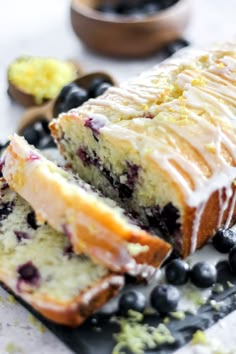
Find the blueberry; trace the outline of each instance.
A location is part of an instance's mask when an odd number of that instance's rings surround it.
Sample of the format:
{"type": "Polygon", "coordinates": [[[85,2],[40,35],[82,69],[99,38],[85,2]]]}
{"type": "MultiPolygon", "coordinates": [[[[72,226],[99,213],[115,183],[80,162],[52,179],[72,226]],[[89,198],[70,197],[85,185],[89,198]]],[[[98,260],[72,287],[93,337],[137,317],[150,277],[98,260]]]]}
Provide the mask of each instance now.
{"type": "Polygon", "coordinates": [[[165,273],[167,281],[171,284],[176,285],[181,285],[185,284],[188,280],[189,275],[189,271],[190,271],[188,263],[184,261],[179,259],[175,259],[168,264],[167,265],[165,269],[165,273]]]}
{"type": "Polygon", "coordinates": [[[236,274],[236,246],[235,246],[230,250],[228,259],[230,268],[233,273],[236,274]]]}
{"type": "Polygon", "coordinates": [[[57,98],[57,102],[60,103],[64,102],[66,100],[67,96],[70,92],[75,91],[77,89],[77,85],[75,83],[71,83],[63,87],[57,98]]]}
{"type": "Polygon", "coordinates": [[[39,145],[38,144],[41,138],[41,135],[39,131],[34,128],[36,127],[32,126],[28,126],[30,127],[26,127],[22,133],[22,134],[29,144],[35,145],[39,145]]]}
{"type": "Polygon", "coordinates": [[[73,108],[76,108],[83,104],[83,103],[89,99],[88,94],[86,90],[80,87],[77,87],[77,89],[71,92],[69,92],[66,98],[65,103],[65,110],[67,111],[73,108]]]}
{"type": "Polygon", "coordinates": [[[3,149],[7,148],[8,144],[9,146],[10,141],[8,141],[4,143],[0,143],[0,153],[3,149]]]}
{"type": "Polygon", "coordinates": [[[153,15],[161,9],[160,3],[158,2],[149,2],[145,4],[141,7],[141,11],[146,15],[153,15]]]}
{"type": "Polygon", "coordinates": [[[187,46],[189,46],[190,43],[187,40],[183,39],[178,39],[178,40],[171,42],[166,46],[165,50],[166,52],[169,56],[174,54],[175,53],[179,50],[187,46]]]}
{"type": "Polygon", "coordinates": [[[114,6],[110,4],[102,4],[100,5],[95,8],[96,10],[104,13],[105,14],[115,14],[116,12],[114,6]]]}
{"type": "Polygon", "coordinates": [[[94,98],[98,96],[97,93],[97,91],[100,86],[101,85],[105,83],[107,83],[111,85],[112,84],[105,79],[101,77],[96,77],[98,78],[94,78],[91,82],[89,89],[89,97],[94,98]]]}
{"type": "Polygon", "coordinates": [[[236,234],[232,230],[226,229],[219,229],[216,233],[212,241],[213,243],[214,248],[221,253],[228,253],[232,247],[233,248],[236,244],[236,234]]]}
{"type": "Polygon", "coordinates": [[[105,83],[102,83],[96,88],[95,93],[95,97],[97,97],[101,95],[111,87],[112,87],[112,84],[107,82],[103,82],[105,83]]]}
{"type": "Polygon", "coordinates": [[[190,275],[191,280],[194,285],[200,288],[206,288],[210,287],[216,282],[217,276],[217,272],[215,267],[206,262],[199,262],[195,264],[191,270],[190,275]]]}
{"type": "Polygon", "coordinates": [[[41,123],[42,130],[43,130],[45,134],[50,135],[49,122],[46,120],[42,120],[41,123]]]}
{"type": "Polygon", "coordinates": [[[0,205],[0,221],[2,221],[6,219],[12,212],[13,211],[14,203],[12,202],[5,202],[0,205]]]}
{"type": "Polygon", "coordinates": [[[29,213],[28,212],[27,218],[27,222],[30,227],[35,230],[38,228],[38,225],[37,225],[35,213],[33,211],[29,213]]]}
{"type": "Polygon", "coordinates": [[[161,0],[160,3],[161,8],[164,9],[168,8],[169,7],[174,5],[177,1],[175,0],[161,0]]]}
{"type": "Polygon", "coordinates": [[[115,9],[116,13],[122,15],[129,15],[132,10],[134,10],[134,5],[133,7],[131,3],[130,5],[127,1],[121,1],[116,5],[115,9]]]}
{"type": "Polygon", "coordinates": [[[154,309],[163,314],[175,311],[177,308],[180,296],[179,292],[177,288],[171,285],[167,285],[163,284],[165,285],[157,285],[152,291],[150,297],[151,304],[154,309]]]}
{"type": "Polygon", "coordinates": [[[39,274],[38,270],[33,263],[33,262],[30,261],[18,267],[18,269],[19,279],[24,281],[30,284],[36,285],[38,283],[39,279],[39,274]]]}
{"type": "Polygon", "coordinates": [[[20,231],[14,231],[15,234],[18,242],[20,242],[25,239],[29,239],[30,238],[28,234],[26,232],[20,231]]]}
{"type": "Polygon", "coordinates": [[[128,291],[121,296],[119,300],[119,311],[123,316],[127,315],[129,310],[131,310],[139,312],[143,312],[145,308],[146,303],[146,299],[144,295],[140,292],[133,290],[132,291],[128,291]]]}

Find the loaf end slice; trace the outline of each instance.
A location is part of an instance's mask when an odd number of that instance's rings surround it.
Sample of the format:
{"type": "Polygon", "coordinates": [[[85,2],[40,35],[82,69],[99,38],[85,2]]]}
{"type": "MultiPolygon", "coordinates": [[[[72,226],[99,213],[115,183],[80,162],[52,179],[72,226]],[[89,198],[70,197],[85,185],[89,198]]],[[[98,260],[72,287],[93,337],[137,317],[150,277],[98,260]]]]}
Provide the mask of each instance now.
{"type": "Polygon", "coordinates": [[[102,266],[96,264],[83,254],[78,255],[74,253],[68,240],[65,236],[46,225],[39,225],[36,220],[34,212],[27,202],[10,189],[5,179],[0,179],[0,280],[5,286],[48,319],[58,323],[70,326],[77,326],[119,292],[124,283],[123,277],[112,273],[102,266]]]}

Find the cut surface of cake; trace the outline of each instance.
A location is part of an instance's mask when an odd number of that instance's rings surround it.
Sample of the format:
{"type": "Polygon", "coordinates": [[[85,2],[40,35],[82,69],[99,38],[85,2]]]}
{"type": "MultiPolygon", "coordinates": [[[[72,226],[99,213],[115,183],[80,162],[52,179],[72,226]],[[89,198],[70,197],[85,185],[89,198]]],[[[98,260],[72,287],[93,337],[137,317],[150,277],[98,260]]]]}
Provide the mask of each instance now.
{"type": "Polygon", "coordinates": [[[0,281],[6,285],[10,290],[50,320],[70,326],[78,325],[116,294],[123,285],[124,281],[123,277],[112,273],[104,267],[95,263],[83,254],[77,255],[73,252],[70,244],[67,238],[47,225],[37,224],[34,212],[27,202],[10,189],[5,179],[0,179],[0,281]]]}
{"type": "Polygon", "coordinates": [[[117,88],[111,88],[99,98],[90,100],[80,107],[60,116],[51,123],[51,131],[64,157],[81,177],[99,189],[107,196],[116,200],[139,218],[146,226],[157,228],[164,237],[171,237],[176,250],[184,257],[203,245],[221,226],[229,227],[235,220],[236,210],[235,180],[236,176],[236,126],[235,122],[236,106],[236,45],[228,43],[206,51],[189,50],[181,56],[168,61],[117,88]]]}
{"type": "Polygon", "coordinates": [[[148,233],[134,224],[114,202],[103,197],[90,186],[77,177],[47,159],[21,137],[16,135],[11,138],[11,142],[4,156],[2,172],[11,188],[21,195],[33,208],[36,212],[38,219],[47,221],[51,226],[68,237],[76,253],[82,252],[88,255],[94,260],[117,272],[126,272],[135,276],[147,277],[151,276],[159,265],[163,262],[170,252],[171,246],[161,239],[148,233]]]}

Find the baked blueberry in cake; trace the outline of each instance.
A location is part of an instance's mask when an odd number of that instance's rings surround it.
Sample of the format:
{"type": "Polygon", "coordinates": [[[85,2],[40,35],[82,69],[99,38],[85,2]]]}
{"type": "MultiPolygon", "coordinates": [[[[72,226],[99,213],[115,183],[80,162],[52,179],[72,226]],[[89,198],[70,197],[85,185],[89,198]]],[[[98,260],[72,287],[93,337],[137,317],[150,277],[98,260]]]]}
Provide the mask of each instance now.
{"type": "Polygon", "coordinates": [[[235,129],[236,97],[236,45],[228,43],[206,51],[185,51],[182,56],[171,59],[123,85],[111,88],[102,96],[90,100],[80,107],[60,116],[51,123],[51,130],[61,152],[72,167],[85,180],[99,189],[107,196],[117,201],[126,208],[136,214],[145,226],[155,228],[161,232],[164,238],[170,236],[177,251],[185,257],[200,247],[222,226],[230,226],[235,219],[236,139],[235,129]]]}
{"type": "Polygon", "coordinates": [[[95,263],[83,254],[77,255],[71,250],[69,240],[61,233],[54,230],[46,224],[38,224],[32,209],[23,199],[10,189],[3,177],[0,182],[0,281],[6,285],[11,291],[33,307],[47,318],[59,323],[71,326],[78,325],[116,294],[123,285],[123,277],[112,273],[106,268],[95,263]]]}
{"type": "MultiPolygon", "coordinates": [[[[74,176],[63,168],[48,160],[37,150],[31,146],[21,137],[15,135],[11,140],[10,144],[4,156],[2,172],[11,188],[21,195],[36,211],[37,219],[46,221],[56,230],[65,234],[71,243],[76,253],[82,252],[88,255],[94,260],[117,272],[125,272],[135,276],[150,277],[170,253],[171,246],[161,239],[150,234],[134,224],[116,204],[95,191],[92,187],[85,183],[78,177],[74,176]]],[[[132,182],[136,177],[138,170],[131,166],[128,178],[132,182]]]]}

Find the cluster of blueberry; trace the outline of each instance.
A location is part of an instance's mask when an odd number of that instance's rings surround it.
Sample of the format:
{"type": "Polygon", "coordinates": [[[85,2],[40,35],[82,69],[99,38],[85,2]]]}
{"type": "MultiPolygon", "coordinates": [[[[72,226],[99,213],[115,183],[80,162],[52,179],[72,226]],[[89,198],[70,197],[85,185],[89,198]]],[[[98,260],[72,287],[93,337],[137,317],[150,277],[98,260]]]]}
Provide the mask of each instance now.
{"type": "Polygon", "coordinates": [[[56,116],[61,113],[66,112],[73,108],[78,107],[88,100],[90,98],[95,98],[103,94],[108,88],[112,86],[112,83],[101,77],[95,77],[91,82],[87,90],[86,89],[74,83],[67,85],[62,89],[58,97],[56,102],[55,113],[56,116]]]}
{"type": "Polygon", "coordinates": [[[150,0],[128,1],[122,0],[117,3],[112,4],[104,3],[96,7],[96,10],[106,14],[112,15],[131,16],[139,17],[144,16],[153,15],[157,12],[165,9],[175,4],[178,0],[150,0]]]}
{"type": "MultiPolygon", "coordinates": [[[[168,284],[162,284],[155,286],[150,295],[150,302],[153,308],[161,314],[165,314],[176,311],[180,297],[180,293],[176,286],[180,286],[185,284],[190,280],[196,287],[204,289],[213,286],[217,280],[217,272],[216,267],[206,262],[198,262],[191,268],[186,261],[179,259],[174,259],[167,264],[165,268],[165,276],[168,284]]],[[[222,229],[218,230],[213,239],[213,245],[215,249],[222,253],[229,253],[228,259],[230,268],[232,273],[236,275],[236,234],[231,230],[222,229]]],[[[124,292],[119,301],[119,312],[123,315],[127,315],[129,310],[133,310],[139,312],[143,312],[146,306],[147,301],[145,296],[142,293],[135,290],[124,292]]]]}
{"type": "MultiPolygon", "coordinates": [[[[90,98],[94,98],[104,93],[108,88],[112,86],[111,82],[108,81],[101,77],[95,77],[91,82],[89,86],[88,90],[79,86],[74,83],[69,84],[64,87],[61,91],[56,101],[54,109],[54,115],[56,116],[61,113],[66,112],[73,108],[79,107],[81,105],[90,98]]],[[[22,134],[28,142],[36,147],[36,148],[43,149],[55,147],[55,144],[50,134],[50,131],[48,126],[49,122],[43,119],[24,129],[22,134]]]]}

